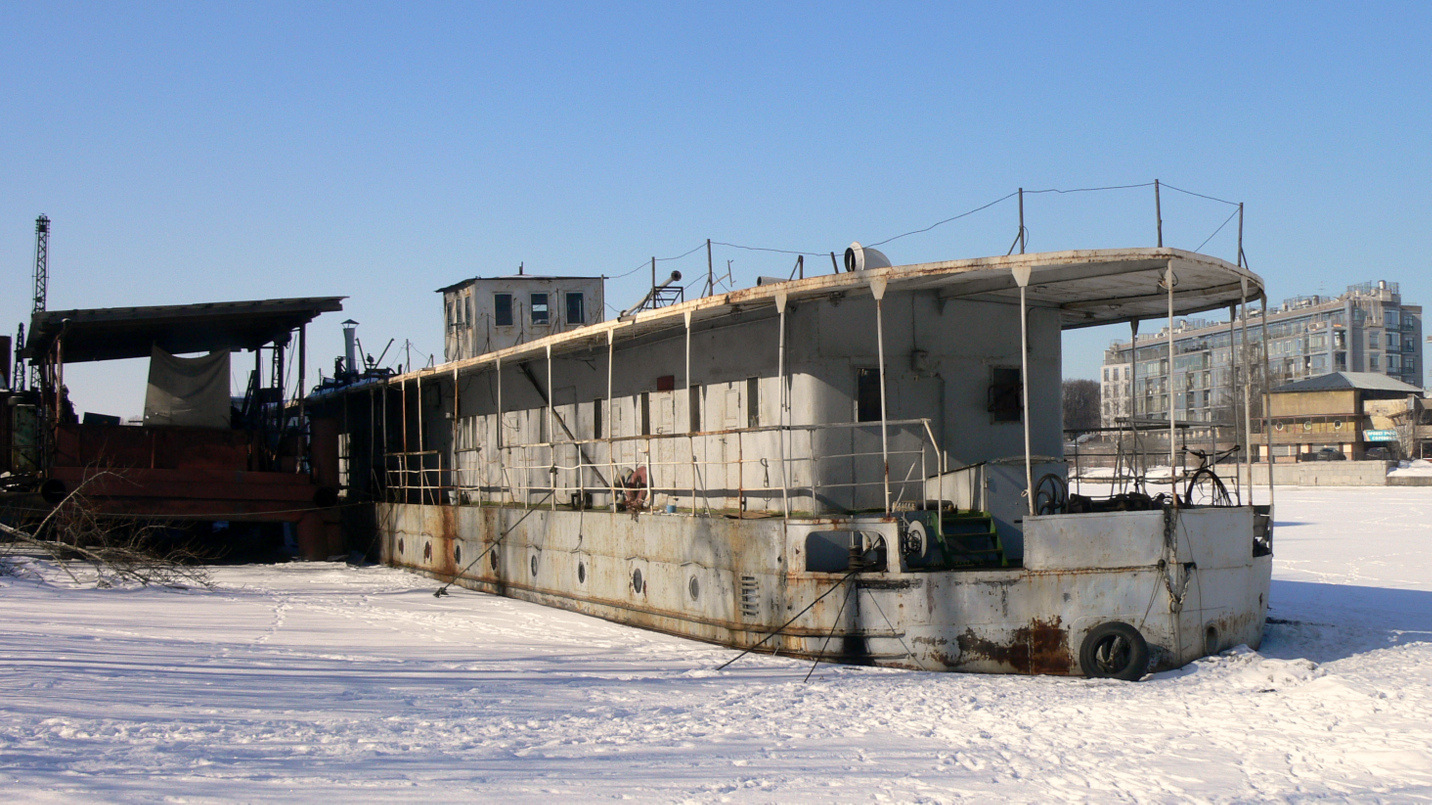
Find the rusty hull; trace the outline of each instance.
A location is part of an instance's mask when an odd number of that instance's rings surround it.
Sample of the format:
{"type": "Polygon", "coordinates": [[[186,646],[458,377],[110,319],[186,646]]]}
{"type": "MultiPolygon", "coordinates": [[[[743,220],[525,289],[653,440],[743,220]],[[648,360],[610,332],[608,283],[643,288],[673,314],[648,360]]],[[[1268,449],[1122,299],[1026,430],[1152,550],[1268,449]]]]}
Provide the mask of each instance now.
{"type": "MultiPolygon", "coordinates": [[[[927,571],[906,571],[896,559],[887,570],[848,574],[805,572],[801,551],[811,530],[850,529],[883,536],[897,546],[897,523],[888,519],[745,520],[703,516],[464,505],[378,504],[384,561],[470,588],[735,648],[754,647],[792,656],[926,670],[1040,674],[1079,674],[1079,645],[1092,628],[1114,619],[1135,625],[1146,637],[1158,671],[1240,644],[1258,645],[1265,619],[1270,559],[1251,555],[1251,510],[1185,511],[1179,521],[1186,554],[1160,565],[1163,547],[1132,552],[1145,564],[1129,565],[1123,548],[1139,534],[1163,546],[1163,514],[1154,511],[1110,525],[1105,515],[1087,515],[1073,524],[1049,517],[1026,520],[1027,541],[1056,540],[1104,566],[927,571]],[[1114,546],[1115,554],[1100,554],[1100,544],[1114,546]],[[1230,545],[1246,543],[1245,559],[1230,545]],[[1177,611],[1170,602],[1182,591],[1177,611]]],[[[1063,555],[1045,546],[1034,548],[1034,556],[1063,555]]]]}

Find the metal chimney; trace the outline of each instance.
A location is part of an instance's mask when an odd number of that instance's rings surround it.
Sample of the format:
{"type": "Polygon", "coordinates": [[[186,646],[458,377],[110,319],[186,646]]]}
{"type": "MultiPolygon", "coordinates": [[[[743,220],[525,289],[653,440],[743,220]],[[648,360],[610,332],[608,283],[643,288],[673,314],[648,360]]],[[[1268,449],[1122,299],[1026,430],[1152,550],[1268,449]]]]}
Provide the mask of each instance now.
{"type": "Polygon", "coordinates": [[[356,347],[356,329],[358,322],[350,319],[343,322],[345,345],[345,367],[348,372],[358,373],[362,371],[362,366],[357,362],[356,347]]]}

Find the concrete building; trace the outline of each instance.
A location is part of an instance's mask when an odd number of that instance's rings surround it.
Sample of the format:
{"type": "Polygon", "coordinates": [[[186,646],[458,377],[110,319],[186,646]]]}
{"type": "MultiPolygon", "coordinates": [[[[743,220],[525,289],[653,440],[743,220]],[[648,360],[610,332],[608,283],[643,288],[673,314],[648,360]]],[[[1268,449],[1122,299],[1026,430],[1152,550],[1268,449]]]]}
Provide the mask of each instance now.
{"type": "Polygon", "coordinates": [[[451,363],[604,320],[604,277],[537,276],[520,273],[504,277],[470,279],[439,289],[444,298],[445,360],[451,363]]]}
{"type": "MultiPolygon", "coordinates": [[[[1290,298],[1267,312],[1269,384],[1273,387],[1334,372],[1366,372],[1384,375],[1414,386],[1422,385],[1422,307],[1403,304],[1397,282],[1377,281],[1353,285],[1336,298],[1315,295],[1290,298]]],[[[1106,350],[1101,375],[1101,425],[1112,428],[1121,417],[1168,419],[1171,406],[1178,422],[1232,422],[1246,379],[1238,375],[1236,356],[1243,343],[1242,318],[1233,324],[1186,318],[1175,322],[1173,336],[1174,355],[1170,363],[1168,327],[1156,333],[1138,334],[1136,353],[1128,341],[1116,341],[1106,350]]],[[[1257,349],[1263,338],[1262,312],[1253,310],[1246,323],[1249,349],[1257,349]]],[[[1260,367],[1251,379],[1258,388],[1262,383],[1260,367]]],[[[1255,355],[1254,366],[1263,362],[1255,355]]]]}
{"type": "Polygon", "coordinates": [[[1368,372],[1336,372],[1294,382],[1274,389],[1270,399],[1271,440],[1275,460],[1284,461],[1315,456],[1321,450],[1329,449],[1349,459],[1358,460],[1370,457],[1395,458],[1415,454],[1414,432],[1399,425],[1403,419],[1410,425],[1413,419],[1403,416],[1404,412],[1416,412],[1421,409],[1422,389],[1383,374],[1368,372]]]}

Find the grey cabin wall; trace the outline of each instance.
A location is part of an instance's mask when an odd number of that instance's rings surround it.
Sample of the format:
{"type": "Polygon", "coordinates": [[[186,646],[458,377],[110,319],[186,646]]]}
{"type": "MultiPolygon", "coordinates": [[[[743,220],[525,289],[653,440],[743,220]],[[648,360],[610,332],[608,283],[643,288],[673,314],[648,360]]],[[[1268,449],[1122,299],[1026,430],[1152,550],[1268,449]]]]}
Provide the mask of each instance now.
{"type": "MultiPolygon", "coordinates": [[[[691,334],[691,385],[696,387],[699,429],[712,435],[611,442],[572,445],[563,421],[579,441],[593,438],[600,417],[602,438],[640,435],[644,394],[652,437],[688,434],[692,424],[686,374],[686,335],[679,318],[671,330],[632,341],[617,335],[612,370],[612,404],[607,410],[607,348],[602,342],[587,350],[552,356],[552,425],[538,390],[515,362],[503,362],[501,383],[503,457],[498,458],[497,373],[490,367],[459,372],[458,411],[453,417],[453,373],[442,369],[423,377],[423,449],[440,453],[443,466],[460,471],[444,485],[468,488],[464,500],[544,501],[555,475],[557,487],[586,487],[597,506],[609,505],[613,477],[648,463],[656,486],[671,488],[654,497],[658,507],[675,498],[680,508],[736,508],[744,497],[747,510],[834,512],[883,507],[879,421],[813,432],[795,427],[785,436],[787,504],[782,501],[781,437],[776,430],[735,434],[727,431],[782,423],[778,320],[774,307],[737,312],[713,326],[706,322],[691,334]],[[670,376],[674,390],[657,391],[659,377],[670,376]],[[576,463],[596,463],[578,473],[576,463]]],[[[992,423],[987,403],[991,366],[1019,367],[1019,309],[1016,305],[970,300],[940,300],[934,291],[889,293],[883,302],[888,420],[928,418],[936,442],[954,466],[1024,454],[1021,423],[992,423]],[[920,369],[911,360],[916,349],[925,353],[920,369]]],[[[785,421],[792,426],[855,422],[857,371],[877,366],[875,300],[864,298],[805,301],[787,308],[786,373],[790,407],[785,421]]],[[[1055,310],[1029,310],[1032,450],[1035,454],[1058,455],[1060,445],[1060,329],[1055,310]]],[[[904,498],[915,496],[921,472],[933,475],[939,464],[921,426],[889,427],[892,483],[912,479],[904,498]]],[[[547,390],[547,361],[540,355],[527,364],[538,386],[547,390]]],[[[407,380],[410,407],[415,399],[415,380],[407,380]]],[[[417,447],[414,427],[409,427],[409,450],[417,447]]]]}

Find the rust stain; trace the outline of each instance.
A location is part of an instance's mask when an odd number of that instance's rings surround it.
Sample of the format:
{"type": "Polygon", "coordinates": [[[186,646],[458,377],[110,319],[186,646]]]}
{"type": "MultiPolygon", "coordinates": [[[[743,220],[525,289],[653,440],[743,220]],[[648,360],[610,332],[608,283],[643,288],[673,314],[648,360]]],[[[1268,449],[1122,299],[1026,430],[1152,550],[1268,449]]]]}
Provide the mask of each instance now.
{"type": "Polygon", "coordinates": [[[458,545],[457,539],[458,535],[456,511],[455,507],[442,505],[439,509],[439,525],[437,537],[440,544],[436,557],[435,570],[439,573],[449,577],[455,577],[459,569],[458,562],[454,551],[458,545]]]}
{"type": "Polygon", "coordinates": [[[1068,643],[1067,630],[1062,627],[1061,618],[1055,617],[1052,622],[1034,620],[1014,631],[1008,644],[997,643],[976,635],[970,627],[957,637],[961,659],[981,657],[1005,664],[1022,673],[1057,674],[1070,674],[1075,664],[1068,643]]]}

